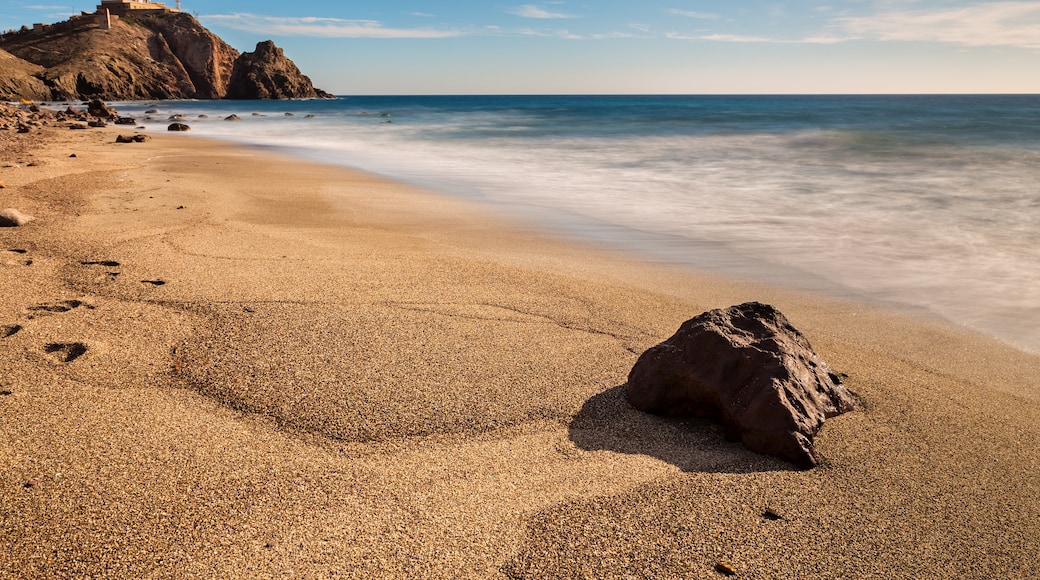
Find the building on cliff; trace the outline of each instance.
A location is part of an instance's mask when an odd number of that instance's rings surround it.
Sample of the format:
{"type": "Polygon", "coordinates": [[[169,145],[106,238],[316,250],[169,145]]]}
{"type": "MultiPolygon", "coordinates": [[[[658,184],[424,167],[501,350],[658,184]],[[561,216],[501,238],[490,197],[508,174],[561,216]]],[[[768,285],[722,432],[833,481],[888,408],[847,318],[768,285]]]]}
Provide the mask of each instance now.
{"type": "Polygon", "coordinates": [[[160,10],[164,12],[179,12],[180,6],[180,0],[177,0],[177,8],[170,8],[161,2],[153,2],[149,0],[102,0],[98,6],[96,12],[99,27],[103,30],[107,30],[111,28],[112,23],[120,17],[129,15],[135,11],[146,10],[160,10]]]}
{"type": "Polygon", "coordinates": [[[161,10],[169,12],[178,11],[178,8],[169,8],[164,3],[147,0],[102,0],[97,7],[97,12],[100,16],[106,9],[111,15],[120,16],[125,16],[136,10],[161,10]]]}

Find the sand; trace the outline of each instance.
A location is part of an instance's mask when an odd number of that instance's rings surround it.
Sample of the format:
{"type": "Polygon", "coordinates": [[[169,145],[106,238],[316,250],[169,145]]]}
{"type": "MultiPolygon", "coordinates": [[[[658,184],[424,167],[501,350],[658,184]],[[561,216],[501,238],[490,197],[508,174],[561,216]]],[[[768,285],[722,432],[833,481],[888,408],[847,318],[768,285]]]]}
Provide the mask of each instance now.
{"type": "Polygon", "coordinates": [[[116,131],[47,129],[44,136],[3,134],[0,203],[37,218],[25,226],[0,230],[0,578],[126,578],[714,578],[723,563],[741,578],[1034,578],[1040,574],[1040,356],[914,313],[723,278],[563,240],[493,210],[367,175],[188,136],[155,135],[148,143],[115,144],[116,131]],[[708,423],[656,419],[628,408],[621,386],[637,356],[697,313],[749,300],[768,302],[782,310],[859,397],[858,410],[828,421],[816,440],[824,464],[808,472],[749,452],[708,423]]]}

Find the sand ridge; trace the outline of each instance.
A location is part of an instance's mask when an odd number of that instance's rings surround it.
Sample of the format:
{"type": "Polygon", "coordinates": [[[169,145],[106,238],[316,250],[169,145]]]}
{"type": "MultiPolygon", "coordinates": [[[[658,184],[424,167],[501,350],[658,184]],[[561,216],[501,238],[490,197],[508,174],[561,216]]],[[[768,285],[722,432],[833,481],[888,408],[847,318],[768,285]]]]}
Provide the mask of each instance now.
{"type": "Polygon", "coordinates": [[[0,229],[0,346],[0,511],[0,577],[712,578],[723,561],[742,577],[1036,577],[1040,530],[1040,358],[947,325],[863,304],[790,292],[673,268],[564,241],[483,208],[361,174],[200,139],[157,135],[148,143],[116,145],[112,131],[52,132],[41,147],[18,154],[43,163],[3,168],[4,204],[38,217],[28,227],[0,229]],[[659,420],[628,408],[620,387],[636,357],[696,313],[750,299],[771,302],[786,314],[862,399],[859,411],[828,421],[816,442],[825,464],[808,473],[746,451],[706,423],[659,420]]]}

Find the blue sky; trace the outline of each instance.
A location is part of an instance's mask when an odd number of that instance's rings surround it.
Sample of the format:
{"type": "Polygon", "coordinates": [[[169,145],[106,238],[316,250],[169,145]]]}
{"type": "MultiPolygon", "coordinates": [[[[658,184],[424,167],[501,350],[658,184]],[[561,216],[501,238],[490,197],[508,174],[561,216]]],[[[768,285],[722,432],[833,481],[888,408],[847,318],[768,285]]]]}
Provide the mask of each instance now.
{"type": "MultiPolygon", "coordinates": [[[[340,94],[563,93],[971,93],[1040,92],[1040,0],[851,0],[819,1],[797,0],[554,0],[537,2],[501,0],[316,0],[291,2],[266,0],[184,1],[182,7],[239,50],[252,50],[258,40],[273,39],[319,87],[340,94]]],[[[0,0],[0,29],[65,19],[70,13],[94,9],[95,1],[64,4],[42,0],[37,4],[0,0]]]]}

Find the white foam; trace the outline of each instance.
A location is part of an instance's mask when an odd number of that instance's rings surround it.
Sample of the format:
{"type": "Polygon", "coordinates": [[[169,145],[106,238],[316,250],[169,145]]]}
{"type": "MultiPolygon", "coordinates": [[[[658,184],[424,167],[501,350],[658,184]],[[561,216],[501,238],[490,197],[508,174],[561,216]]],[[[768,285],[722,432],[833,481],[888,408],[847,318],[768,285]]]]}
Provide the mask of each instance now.
{"type": "MultiPolygon", "coordinates": [[[[823,278],[863,295],[926,309],[1040,351],[1040,204],[1035,193],[1040,180],[1040,152],[1010,148],[950,146],[942,143],[916,143],[883,134],[836,130],[773,134],[600,137],[530,136],[529,119],[491,114],[442,116],[433,121],[383,123],[381,116],[348,114],[307,119],[298,111],[293,118],[268,111],[265,118],[240,113],[241,123],[222,121],[231,110],[218,105],[195,109],[187,116],[195,134],[291,149],[328,162],[355,166],[462,195],[547,208],[621,227],[613,234],[622,239],[627,231],[645,231],[691,241],[687,248],[669,246],[673,257],[697,263],[696,249],[706,241],[724,243],[735,255],[748,255],[823,278]],[[191,119],[202,112],[210,119],[191,119]],[[471,138],[486,131],[494,136],[471,138]]],[[[148,125],[164,129],[166,119],[148,125]]]]}

